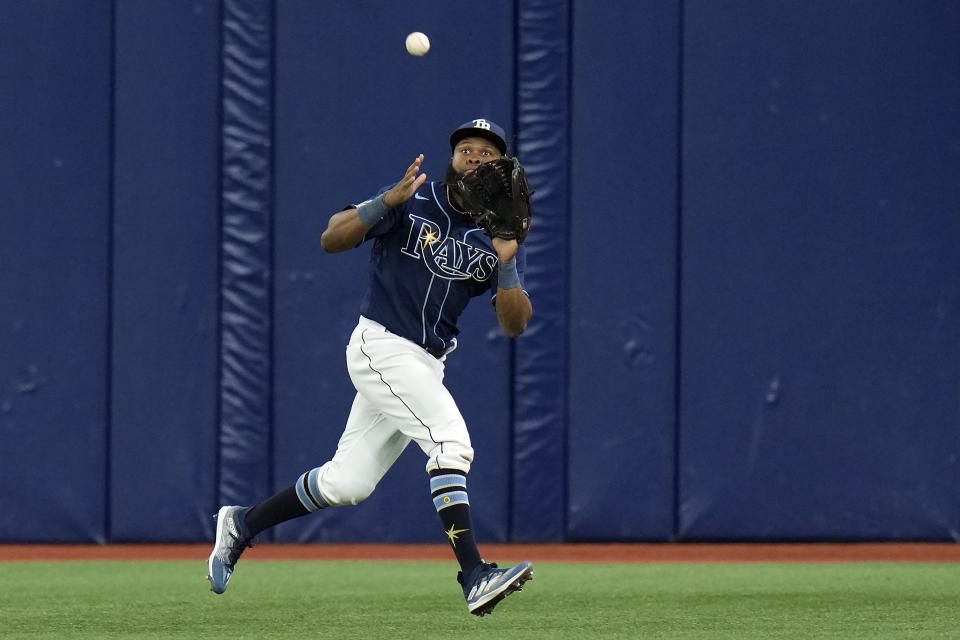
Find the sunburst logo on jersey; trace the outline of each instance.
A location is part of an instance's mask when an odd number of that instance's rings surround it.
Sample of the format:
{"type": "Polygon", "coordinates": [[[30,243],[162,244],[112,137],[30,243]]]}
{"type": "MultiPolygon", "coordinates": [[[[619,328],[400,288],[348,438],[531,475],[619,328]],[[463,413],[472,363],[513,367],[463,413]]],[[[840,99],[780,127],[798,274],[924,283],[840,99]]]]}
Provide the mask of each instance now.
{"type": "Polygon", "coordinates": [[[428,230],[423,236],[423,249],[426,249],[428,245],[432,245],[440,240],[439,236],[433,230],[428,230]]]}
{"type": "Polygon", "coordinates": [[[469,531],[468,529],[456,530],[455,525],[451,525],[450,529],[445,531],[446,535],[447,535],[452,546],[455,548],[456,544],[456,540],[458,539],[458,534],[463,533],[469,531]]]}

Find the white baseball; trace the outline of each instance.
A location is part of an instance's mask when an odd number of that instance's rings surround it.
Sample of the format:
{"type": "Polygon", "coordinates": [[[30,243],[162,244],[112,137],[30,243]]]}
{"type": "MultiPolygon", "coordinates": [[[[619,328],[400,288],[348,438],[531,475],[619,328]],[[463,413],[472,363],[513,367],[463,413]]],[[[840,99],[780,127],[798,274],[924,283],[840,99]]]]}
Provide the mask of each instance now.
{"type": "Polygon", "coordinates": [[[428,37],[423,32],[411,32],[406,38],[405,44],[407,50],[411,55],[418,56],[423,56],[429,51],[430,45],[428,37]]]}

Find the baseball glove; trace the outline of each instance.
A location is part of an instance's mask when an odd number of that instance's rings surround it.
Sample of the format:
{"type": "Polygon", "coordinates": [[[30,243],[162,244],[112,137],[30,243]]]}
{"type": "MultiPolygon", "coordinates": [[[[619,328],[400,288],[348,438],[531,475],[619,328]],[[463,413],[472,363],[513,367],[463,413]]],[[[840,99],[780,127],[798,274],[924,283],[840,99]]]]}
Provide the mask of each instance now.
{"type": "Polygon", "coordinates": [[[476,170],[457,180],[457,188],[464,203],[469,209],[477,224],[490,238],[515,239],[520,244],[525,240],[530,226],[531,218],[531,206],[530,197],[533,192],[530,188],[524,169],[515,157],[504,157],[481,165],[476,170]]]}

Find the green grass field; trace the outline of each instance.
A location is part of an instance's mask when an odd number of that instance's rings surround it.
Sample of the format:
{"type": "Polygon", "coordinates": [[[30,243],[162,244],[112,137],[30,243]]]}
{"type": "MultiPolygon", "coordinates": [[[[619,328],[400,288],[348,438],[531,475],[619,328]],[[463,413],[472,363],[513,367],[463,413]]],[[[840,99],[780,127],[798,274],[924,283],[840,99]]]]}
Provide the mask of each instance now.
{"type": "Polygon", "coordinates": [[[0,638],[283,638],[390,639],[529,638],[560,639],[613,638],[844,638],[960,638],[960,567],[954,564],[884,563],[836,564],[536,564],[534,581],[502,602],[493,614],[480,619],[467,614],[451,563],[367,562],[241,562],[227,593],[218,597],[208,590],[204,562],[0,563],[0,638]]]}

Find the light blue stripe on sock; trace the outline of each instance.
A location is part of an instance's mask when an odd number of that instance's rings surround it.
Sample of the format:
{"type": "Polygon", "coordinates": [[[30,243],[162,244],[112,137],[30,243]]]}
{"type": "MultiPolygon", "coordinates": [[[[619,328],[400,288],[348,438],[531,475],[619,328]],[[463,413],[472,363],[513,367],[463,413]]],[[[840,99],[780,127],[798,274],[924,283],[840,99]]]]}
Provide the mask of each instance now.
{"type": "Polygon", "coordinates": [[[446,492],[434,498],[435,507],[438,512],[445,508],[459,504],[469,504],[467,493],[463,491],[457,491],[453,492],[446,492]]]}
{"type": "Polygon", "coordinates": [[[466,488],[466,478],[464,475],[456,474],[443,474],[445,475],[434,476],[430,478],[430,489],[431,493],[435,492],[442,489],[454,487],[459,487],[466,488]]]}
{"type": "Polygon", "coordinates": [[[307,473],[303,473],[298,479],[295,484],[296,491],[298,498],[301,503],[308,511],[312,512],[316,510],[316,506],[307,495],[303,487],[303,480],[307,473]]]}
{"type": "Polygon", "coordinates": [[[322,508],[328,507],[329,505],[320,492],[318,481],[320,471],[320,467],[310,470],[307,481],[308,487],[311,495],[322,508]]]}
{"type": "Polygon", "coordinates": [[[298,498],[301,503],[308,511],[313,512],[329,506],[320,494],[317,479],[319,472],[319,467],[312,470],[301,475],[296,482],[296,490],[298,498]],[[304,479],[306,476],[306,481],[307,489],[304,488],[304,479]]]}

